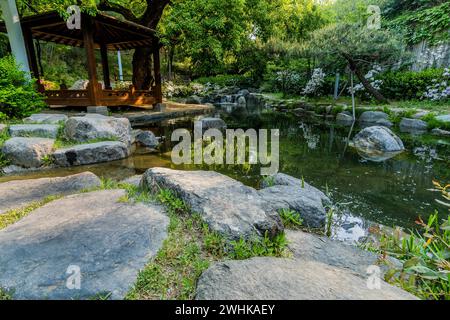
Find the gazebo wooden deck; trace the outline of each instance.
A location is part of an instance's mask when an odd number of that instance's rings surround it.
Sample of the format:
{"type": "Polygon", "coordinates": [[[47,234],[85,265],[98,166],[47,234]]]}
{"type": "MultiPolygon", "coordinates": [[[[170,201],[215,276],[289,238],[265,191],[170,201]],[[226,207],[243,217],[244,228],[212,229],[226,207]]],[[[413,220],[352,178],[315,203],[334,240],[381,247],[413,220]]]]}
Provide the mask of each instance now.
{"type": "MultiPolygon", "coordinates": [[[[146,106],[162,102],[160,66],[159,50],[161,46],[154,30],[138,24],[127,21],[123,21],[100,13],[94,17],[81,13],[81,29],[69,29],[64,19],[56,12],[42,14],[22,18],[21,24],[24,36],[29,64],[34,77],[38,80],[39,91],[46,95],[46,101],[49,105],[80,106],[120,106],[124,105],[137,106],[146,106]],[[71,90],[64,88],[57,90],[45,90],[40,81],[40,74],[33,39],[41,40],[60,44],[85,48],[86,53],[89,82],[87,90],[71,90]],[[134,49],[140,47],[152,48],[153,62],[153,82],[149,90],[137,90],[132,86],[127,90],[112,90],[107,54],[108,50],[123,50],[134,49]],[[104,88],[98,81],[95,52],[96,48],[100,50],[102,65],[104,88]]],[[[0,25],[0,31],[6,31],[5,25],[0,25]]]]}

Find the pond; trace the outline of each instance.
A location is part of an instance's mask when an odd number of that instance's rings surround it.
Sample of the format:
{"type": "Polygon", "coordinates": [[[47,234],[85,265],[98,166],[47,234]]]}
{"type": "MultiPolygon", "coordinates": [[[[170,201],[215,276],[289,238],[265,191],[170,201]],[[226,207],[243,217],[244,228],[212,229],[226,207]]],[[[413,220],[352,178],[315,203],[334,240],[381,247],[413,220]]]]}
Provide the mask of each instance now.
{"type": "MultiPolygon", "coordinates": [[[[440,139],[429,136],[416,136],[399,134],[405,144],[407,151],[383,162],[372,162],[364,159],[347,143],[350,129],[336,126],[322,121],[301,119],[288,114],[264,113],[244,117],[221,114],[231,128],[280,128],[280,171],[299,178],[328,193],[339,208],[334,229],[334,237],[344,240],[353,241],[366,234],[372,223],[407,228],[414,227],[417,216],[425,218],[437,209],[444,216],[448,210],[435,201],[439,194],[431,191],[433,179],[445,183],[450,182],[450,140],[440,139]]],[[[228,175],[248,185],[258,188],[261,181],[259,166],[196,166],[192,165],[176,166],[171,162],[170,153],[172,145],[170,141],[171,132],[177,128],[193,128],[193,119],[179,119],[156,124],[150,128],[155,134],[167,137],[158,153],[139,147],[129,159],[102,164],[78,167],[55,169],[15,176],[0,177],[0,182],[15,179],[24,179],[32,177],[61,176],[89,170],[104,178],[121,179],[137,174],[142,174],[146,169],[158,166],[190,170],[194,169],[215,170],[228,175]]],[[[351,138],[360,129],[356,128],[350,135],[351,138]]]]}

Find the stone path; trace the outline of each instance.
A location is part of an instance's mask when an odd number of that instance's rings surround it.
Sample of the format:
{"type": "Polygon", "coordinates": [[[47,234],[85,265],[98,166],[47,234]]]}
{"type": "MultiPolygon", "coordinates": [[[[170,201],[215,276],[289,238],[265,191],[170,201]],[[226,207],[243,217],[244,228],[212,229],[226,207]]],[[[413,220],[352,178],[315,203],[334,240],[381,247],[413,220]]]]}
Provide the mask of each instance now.
{"type": "Polygon", "coordinates": [[[50,178],[46,178],[26,180],[18,180],[2,183],[0,183],[0,214],[4,213],[9,210],[21,208],[31,204],[31,203],[42,200],[47,196],[56,195],[65,195],[79,192],[84,189],[99,187],[101,183],[100,179],[92,173],[88,172],[82,173],[65,177],[50,178]]]}
{"type": "Polygon", "coordinates": [[[418,299],[410,294],[398,288],[381,281],[379,289],[371,289],[367,286],[368,280],[346,270],[330,266],[317,261],[302,259],[287,259],[264,257],[238,261],[227,261],[217,263],[203,273],[198,283],[196,299],[201,300],[333,300],[403,300],[418,299]]]}
{"type": "Polygon", "coordinates": [[[0,287],[12,290],[14,299],[86,299],[93,298],[99,294],[108,296],[112,299],[122,299],[135,281],[139,270],[157,253],[166,237],[169,220],[166,216],[162,207],[156,205],[132,204],[119,201],[125,194],[125,190],[106,190],[68,196],[59,200],[55,200],[40,208],[18,222],[0,231],[0,287]]]}

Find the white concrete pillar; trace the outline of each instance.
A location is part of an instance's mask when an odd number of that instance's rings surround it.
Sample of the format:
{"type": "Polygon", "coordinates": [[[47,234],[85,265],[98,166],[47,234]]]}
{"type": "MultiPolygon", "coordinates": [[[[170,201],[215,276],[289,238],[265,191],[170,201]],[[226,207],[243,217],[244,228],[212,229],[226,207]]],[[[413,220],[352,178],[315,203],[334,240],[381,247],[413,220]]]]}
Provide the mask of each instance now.
{"type": "Polygon", "coordinates": [[[30,69],[29,65],[21,26],[19,16],[16,5],[15,0],[0,0],[1,8],[7,31],[9,40],[13,55],[23,71],[27,72],[28,75],[30,75],[30,69]]]}

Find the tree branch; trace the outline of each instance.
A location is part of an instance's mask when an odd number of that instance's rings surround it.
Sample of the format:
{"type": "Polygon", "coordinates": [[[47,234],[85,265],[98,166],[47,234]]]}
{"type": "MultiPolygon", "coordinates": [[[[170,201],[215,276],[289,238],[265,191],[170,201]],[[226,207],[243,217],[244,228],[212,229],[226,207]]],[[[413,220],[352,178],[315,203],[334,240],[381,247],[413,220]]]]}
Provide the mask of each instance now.
{"type": "Polygon", "coordinates": [[[132,13],[132,11],[118,4],[109,2],[108,0],[101,0],[97,7],[99,10],[104,11],[110,11],[115,12],[120,14],[127,20],[132,22],[139,23],[139,19],[132,13]]]}

